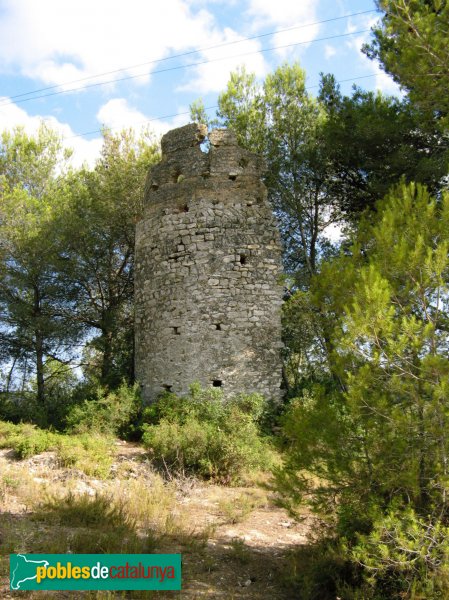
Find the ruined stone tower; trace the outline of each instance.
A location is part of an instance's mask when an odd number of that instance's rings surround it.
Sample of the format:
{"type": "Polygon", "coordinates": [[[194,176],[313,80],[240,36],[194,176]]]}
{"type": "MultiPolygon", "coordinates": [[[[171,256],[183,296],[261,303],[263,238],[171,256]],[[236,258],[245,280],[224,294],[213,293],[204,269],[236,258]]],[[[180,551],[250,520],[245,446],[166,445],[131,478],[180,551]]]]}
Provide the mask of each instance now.
{"type": "Polygon", "coordinates": [[[150,171],[147,180],[144,217],[137,227],[135,288],[136,304],[136,373],[146,401],[153,401],[162,390],[185,393],[192,382],[198,381],[204,386],[221,387],[225,394],[256,391],[270,398],[279,398],[281,378],[281,334],[280,311],[282,288],[279,281],[281,270],[281,250],[278,232],[261,178],[264,164],[259,157],[239,147],[233,134],[225,129],[210,132],[208,152],[199,147],[207,134],[205,126],[192,124],[171,131],[162,138],[162,161],[150,171]]]}

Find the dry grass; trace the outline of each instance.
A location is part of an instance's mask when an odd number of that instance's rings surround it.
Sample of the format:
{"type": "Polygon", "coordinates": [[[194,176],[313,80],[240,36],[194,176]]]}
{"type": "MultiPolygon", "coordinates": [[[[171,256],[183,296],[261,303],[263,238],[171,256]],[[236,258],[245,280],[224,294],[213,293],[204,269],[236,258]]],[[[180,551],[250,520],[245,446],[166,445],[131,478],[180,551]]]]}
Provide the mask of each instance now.
{"type": "MultiPolygon", "coordinates": [[[[57,449],[20,461],[14,460],[10,452],[0,451],[0,540],[2,551],[0,558],[0,598],[10,599],[7,580],[9,569],[8,553],[183,553],[183,592],[91,592],[79,593],[76,597],[100,600],[127,598],[143,599],[212,598],[262,600],[268,595],[274,600],[285,597],[276,582],[279,555],[272,553],[267,534],[278,544],[279,537],[288,533],[278,523],[287,517],[272,505],[266,491],[255,487],[241,488],[199,484],[193,480],[166,481],[152,469],[139,448],[122,444],[112,466],[113,478],[102,479],[62,465],[61,455],[57,449]],[[261,532],[261,537],[254,537],[254,528],[261,532]]],[[[42,600],[46,598],[60,600],[67,598],[67,592],[15,592],[14,597],[42,600]]]]}
{"type": "Polygon", "coordinates": [[[165,534],[173,532],[177,515],[176,502],[176,491],[174,485],[165,483],[159,475],[155,474],[149,480],[142,477],[129,480],[123,480],[111,487],[112,499],[116,506],[124,506],[128,516],[135,521],[140,528],[147,529],[152,528],[165,534]]]}
{"type": "Polygon", "coordinates": [[[245,521],[254,510],[268,506],[269,503],[267,495],[263,490],[255,489],[254,490],[246,491],[233,498],[223,498],[218,501],[218,507],[225,520],[225,523],[235,524],[245,521]]]}

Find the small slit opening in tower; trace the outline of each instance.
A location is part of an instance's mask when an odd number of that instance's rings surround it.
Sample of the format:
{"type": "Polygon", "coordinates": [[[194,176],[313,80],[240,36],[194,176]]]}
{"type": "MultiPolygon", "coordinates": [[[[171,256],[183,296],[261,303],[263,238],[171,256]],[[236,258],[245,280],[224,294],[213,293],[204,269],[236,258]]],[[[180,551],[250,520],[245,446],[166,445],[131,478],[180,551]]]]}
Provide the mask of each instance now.
{"type": "Polygon", "coordinates": [[[215,324],[215,328],[217,331],[221,331],[222,330],[221,323],[217,323],[215,324]]]}
{"type": "Polygon", "coordinates": [[[240,264],[242,265],[246,265],[247,263],[247,256],[243,254],[240,254],[239,259],[240,264]]]}
{"type": "Polygon", "coordinates": [[[216,379],[215,378],[212,382],[212,386],[215,387],[222,387],[223,385],[223,384],[222,380],[216,379]]]}
{"type": "Polygon", "coordinates": [[[172,392],[172,390],[173,386],[168,384],[163,384],[163,386],[162,386],[166,392],[172,392]]]}
{"type": "Polygon", "coordinates": [[[177,326],[173,326],[173,331],[174,335],[180,335],[180,328],[177,326]]]}
{"type": "Polygon", "coordinates": [[[235,181],[237,178],[237,174],[233,173],[230,173],[229,175],[229,179],[233,181],[235,181]]]}

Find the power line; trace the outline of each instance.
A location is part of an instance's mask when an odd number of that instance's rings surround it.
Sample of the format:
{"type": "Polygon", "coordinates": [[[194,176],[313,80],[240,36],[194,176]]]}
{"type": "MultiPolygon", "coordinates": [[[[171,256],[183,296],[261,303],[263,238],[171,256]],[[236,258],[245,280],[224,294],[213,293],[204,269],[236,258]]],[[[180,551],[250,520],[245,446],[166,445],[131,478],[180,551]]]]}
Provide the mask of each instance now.
{"type": "MultiPolygon", "coordinates": [[[[179,116],[190,115],[190,109],[189,111],[156,117],[151,118],[141,122],[140,124],[141,126],[154,121],[177,117],[179,116]]],[[[71,135],[73,136],[63,137],[64,140],[66,140],[100,133],[104,130],[98,129],[87,132],[71,135]]],[[[218,108],[218,105],[213,106],[203,108],[206,111],[218,108]]],[[[113,130],[120,129],[120,127],[112,127],[107,129],[113,130]]]]}
{"type": "MultiPolygon", "coordinates": [[[[179,116],[190,115],[190,109],[189,111],[156,117],[151,118],[141,122],[140,124],[141,126],[155,121],[178,117],[179,116]]],[[[62,138],[65,140],[101,133],[104,130],[98,129],[62,138]]],[[[340,84],[363,79],[375,77],[376,73],[368,75],[354,77],[337,81],[336,83],[340,84]]],[[[204,110],[207,111],[219,108],[218,104],[213,106],[205,107],[204,110]]],[[[319,87],[319,83],[311,86],[306,86],[306,90],[313,89],[319,87]]],[[[114,130],[119,129],[122,127],[112,127],[107,129],[114,130]]]]}
{"type": "MultiPolygon", "coordinates": [[[[70,85],[121,72],[154,64],[203,52],[210,50],[237,44],[278,34],[336,21],[379,11],[372,9],[370,10],[362,11],[341,16],[295,26],[265,33],[219,44],[177,54],[164,58],[151,60],[146,62],[121,68],[74,80],[60,84],[54,85],[15,95],[10,97],[10,101],[16,99],[62,87],[60,86],[70,85]]],[[[89,86],[84,86],[76,89],[84,89],[89,86]]],[[[112,82],[110,81],[101,83],[104,84],[112,82]]]]}
{"type": "MultiPolygon", "coordinates": [[[[363,33],[368,33],[369,29],[368,29],[330,36],[289,44],[262,49],[219,58],[202,61],[185,65],[181,65],[153,71],[151,75],[183,69],[223,61],[232,58],[238,58],[250,55],[294,47],[301,45],[313,43],[351,36],[363,33]]],[[[90,84],[82,87],[66,90],[62,90],[19,100],[15,102],[11,101],[0,103],[0,107],[15,104],[19,104],[48,97],[62,95],[109,84],[138,78],[147,76],[151,73],[146,73],[142,74],[126,76],[126,77],[90,84]]]]}

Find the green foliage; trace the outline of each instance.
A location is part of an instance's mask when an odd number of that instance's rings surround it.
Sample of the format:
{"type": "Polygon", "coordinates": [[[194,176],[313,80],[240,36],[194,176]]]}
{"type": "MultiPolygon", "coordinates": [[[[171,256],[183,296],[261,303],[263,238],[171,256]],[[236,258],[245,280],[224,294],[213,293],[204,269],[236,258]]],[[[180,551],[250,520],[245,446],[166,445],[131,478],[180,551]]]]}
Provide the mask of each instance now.
{"type": "Polygon", "coordinates": [[[68,152],[64,151],[58,135],[42,125],[36,136],[28,136],[20,129],[3,133],[0,144],[0,360],[7,364],[4,384],[5,400],[3,416],[18,420],[33,412],[37,415],[33,420],[41,425],[62,427],[65,415],[63,406],[72,402],[71,395],[75,382],[69,371],[80,359],[80,349],[89,337],[85,374],[90,383],[112,389],[118,387],[123,379],[133,383],[133,277],[135,225],[141,214],[145,179],[148,169],[158,158],[158,147],[150,134],[144,131],[139,138],[129,131],[114,135],[105,131],[101,157],[92,172],[85,167],[76,172],[67,168],[68,152]],[[25,404],[32,393],[38,402],[27,410],[25,404]]]}
{"type": "Polygon", "coordinates": [[[433,577],[443,581],[447,562],[445,546],[441,542],[446,531],[449,427],[447,409],[449,328],[447,319],[449,292],[449,193],[436,200],[421,186],[402,184],[393,190],[379,206],[377,215],[366,215],[350,252],[330,261],[314,281],[311,295],[329,324],[333,320],[331,361],[341,383],[341,388],[317,385],[305,390],[291,405],[284,419],[284,431],[289,449],[285,465],[277,474],[277,486],[287,507],[294,511],[299,502],[306,503],[331,526],[338,540],[346,543],[348,560],[363,564],[367,594],[353,597],[394,598],[410,587],[431,598],[437,588],[428,587],[433,577]],[[429,549],[423,538],[425,530],[429,535],[429,549]],[[413,554],[419,544],[423,555],[413,554]],[[402,518],[403,529],[397,525],[402,518]]]}
{"type": "Polygon", "coordinates": [[[224,517],[226,523],[236,524],[245,521],[253,511],[262,506],[267,506],[267,498],[263,492],[259,493],[257,491],[250,493],[244,493],[229,499],[219,500],[218,505],[220,512],[224,517]]]}
{"type": "Polygon", "coordinates": [[[449,31],[449,6],[446,0],[378,0],[377,5],[384,13],[381,23],[374,30],[374,39],[371,45],[364,48],[369,57],[378,59],[386,72],[393,76],[396,82],[408,91],[411,99],[431,120],[436,119],[442,127],[447,128],[449,111],[447,65],[449,61],[449,50],[447,42],[449,31]]]}
{"type": "MultiPolygon", "coordinates": [[[[284,585],[293,597],[303,600],[335,600],[335,598],[341,598],[345,600],[356,599],[351,595],[354,589],[360,582],[360,576],[356,565],[352,564],[344,555],[342,551],[334,541],[325,538],[317,542],[302,546],[291,552],[287,558],[287,564],[282,576],[284,585]]],[[[369,595],[359,596],[359,600],[368,600],[369,595]]]]}
{"type": "Polygon", "coordinates": [[[410,507],[400,509],[393,507],[373,523],[372,529],[368,535],[359,535],[355,546],[349,550],[351,558],[364,567],[366,571],[367,590],[371,589],[372,597],[399,597],[398,587],[405,593],[412,589],[415,598],[433,599],[445,597],[449,594],[449,527],[437,518],[422,518],[410,507]]]}
{"type": "Polygon", "coordinates": [[[63,240],[65,261],[63,270],[64,278],[68,285],[74,285],[78,292],[73,318],[96,334],[89,345],[90,353],[85,353],[90,362],[85,374],[101,386],[111,388],[118,387],[124,378],[128,383],[133,383],[133,282],[135,226],[142,213],[145,181],[149,166],[159,159],[158,148],[151,134],[144,130],[139,138],[131,131],[123,131],[117,135],[105,130],[101,156],[93,171],[82,170],[68,181],[70,192],[59,226],[63,240]]]}
{"type": "Polygon", "coordinates": [[[62,465],[79,469],[88,475],[103,478],[108,477],[112,463],[111,450],[113,439],[97,434],[63,435],[40,429],[30,424],[23,424],[17,425],[0,421],[0,447],[12,448],[19,459],[24,459],[46,451],[55,451],[62,465]]]}
{"type": "Polygon", "coordinates": [[[227,482],[237,481],[248,469],[265,468],[270,465],[272,458],[268,442],[261,436],[257,423],[263,412],[264,400],[256,394],[236,396],[225,402],[220,390],[202,390],[197,386],[193,386],[189,397],[180,398],[172,394],[166,394],[146,411],[145,418],[151,423],[144,426],[143,440],[157,461],[162,462],[169,472],[192,473],[205,477],[227,482]]]}
{"type": "Polygon", "coordinates": [[[28,424],[23,424],[19,426],[15,426],[11,424],[2,423],[1,431],[4,437],[1,443],[1,447],[10,447],[14,449],[19,459],[24,459],[48,450],[52,450],[56,447],[57,437],[55,434],[48,431],[39,429],[32,425],[28,424]]]}
{"type": "Polygon", "coordinates": [[[208,116],[202,99],[198,99],[193,101],[190,105],[190,120],[193,122],[206,125],[209,127],[212,124],[208,116]]]}
{"type": "Polygon", "coordinates": [[[0,395],[0,419],[14,423],[33,423],[36,425],[44,427],[47,423],[47,411],[37,402],[35,393],[31,392],[8,392],[0,395]]]}
{"type": "Polygon", "coordinates": [[[154,550],[154,538],[150,535],[143,535],[137,528],[137,524],[127,511],[125,504],[114,501],[113,496],[103,495],[98,493],[94,496],[87,495],[75,495],[70,493],[63,498],[52,496],[47,498],[39,504],[33,515],[33,519],[43,523],[47,526],[71,528],[71,534],[68,540],[65,536],[57,536],[57,540],[50,540],[45,537],[34,544],[40,552],[55,553],[67,552],[84,553],[146,553],[154,550]]]}
{"type": "Polygon", "coordinates": [[[299,272],[300,286],[305,286],[316,270],[319,253],[327,244],[322,233],[328,225],[339,220],[341,216],[339,210],[326,193],[327,166],[321,155],[323,150],[321,130],[326,118],[322,104],[307,92],[305,86],[305,73],[296,62],[292,65],[284,64],[266,78],[262,86],[257,83],[254,74],[249,74],[243,69],[231,75],[226,91],[220,95],[218,116],[225,125],[234,129],[241,145],[264,156],[267,162],[266,182],[270,198],[280,218],[281,230],[283,234],[287,268],[299,272]]]}
{"type": "Polygon", "coordinates": [[[333,75],[322,75],[319,95],[316,99],[305,88],[305,72],[296,64],[283,64],[259,84],[254,75],[241,69],[231,74],[226,90],[219,96],[218,123],[233,128],[241,145],[264,156],[267,163],[266,183],[271,201],[279,219],[284,246],[284,265],[295,278],[296,288],[308,291],[311,277],[318,272],[320,262],[334,252],[330,238],[330,227],[357,222],[363,209],[374,206],[401,177],[426,184],[433,192],[437,192],[447,171],[448,158],[447,145],[441,132],[433,126],[423,125],[421,114],[408,101],[356,89],[350,96],[343,97],[333,75]]]}
{"type": "Polygon", "coordinates": [[[256,152],[264,152],[265,110],[263,99],[263,91],[257,82],[255,74],[247,72],[244,66],[230,74],[230,78],[225,91],[218,97],[219,109],[217,115],[223,122],[223,124],[233,129],[241,146],[256,152]]]}
{"type": "Polygon", "coordinates": [[[328,359],[328,349],[326,345],[325,329],[321,313],[313,303],[310,292],[298,290],[285,301],[282,307],[282,318],[284,349],[284,381],[289,398],[299,394],[302,386],[311,381],[316,382],[329,376],[328,359]]]}
{"type": "Polygon", "coordinates": [[[82,433],[93,432],[103,434],[118,435],[125,432],[132,422],[136,420],[141,410],[141,401],[137,384],[131,386],[124,383],[116,390],[109,392],[101,388],[97,389],[96,398],[89,400],[85,400],[80,404],[75,405],[69,413],[66,419],[67,430],[76,433],[82,433]]]}
{"type": "Polygon", "coordinates": [[[66,497],[61,498],[55,497],[51,497],[41,502],[38,510],[36,514],[37,518],[45,518],[46,521],[54,521],[59,524],[69,527],[88,527],[109,526],[114,527],[122,525],[133,528],[135,524],[129,517],[122,507],[113,503],[112,497],[98,494],[94,496],[87,495],[76,495],[72,493],[68,493],[66,497]]]}
{"type": "Polygon", "coordinates": [[[425,184],[435,193],[441,185],[441,180],[447,173],[448,157],[447,146],[442,135],[435,127],[423,126],[421,115],[409,101],[355,88],[351,96],[343,96],[333,77],[327,75],[322,77],[319,99],[324,103],[328,117],[322,128],[324,153],[322,158],[329,162],[329,171],[333,175],[326,180],[327,192],[347,215],[353,220],[358,220],[360,213],[367,207],[373,208],[378,200],[387,194],[392,185],[396,185],[401,178],[425,184]]]}
{"type": "Polygon", "coordinates": [[[112,451],[114,442],[113,438],[95,433],[85,433],[78,435],[62,435],[58,436],[56,448],[58,456],[61,462],[62,466],[66,467],[79,469],[87,475],[100,478],[105,480],[110,474],[110,470],[112,463],[112,451]]]}
{"type": "Polygon", "coordinates": [[[69,354],[70,345],[82,335],[82,327],[70,318],[76,295],[75,287],[64,281],[59,272],[61,257],[59,251],[60,232],[58,226],[61,210],[67,199],[66,173],[63,161],[68,157],[62,148],[62,142],[54,132],[42,125],[35,138],[28,136],[19,128],[10,133],[3,132],[0,144],[0,191],[1,195],[0,232],[0,309],[1,329],[0,338],[2,353],[10,359],[12,365],[7,378],[6,392],[11,387],[13,371],[19,366],[24,370],[24,380],[31,372],[34,377],[37,399],[42,411],[48,414],[45,367],[48,360],[66,362],[69,354]]]}

